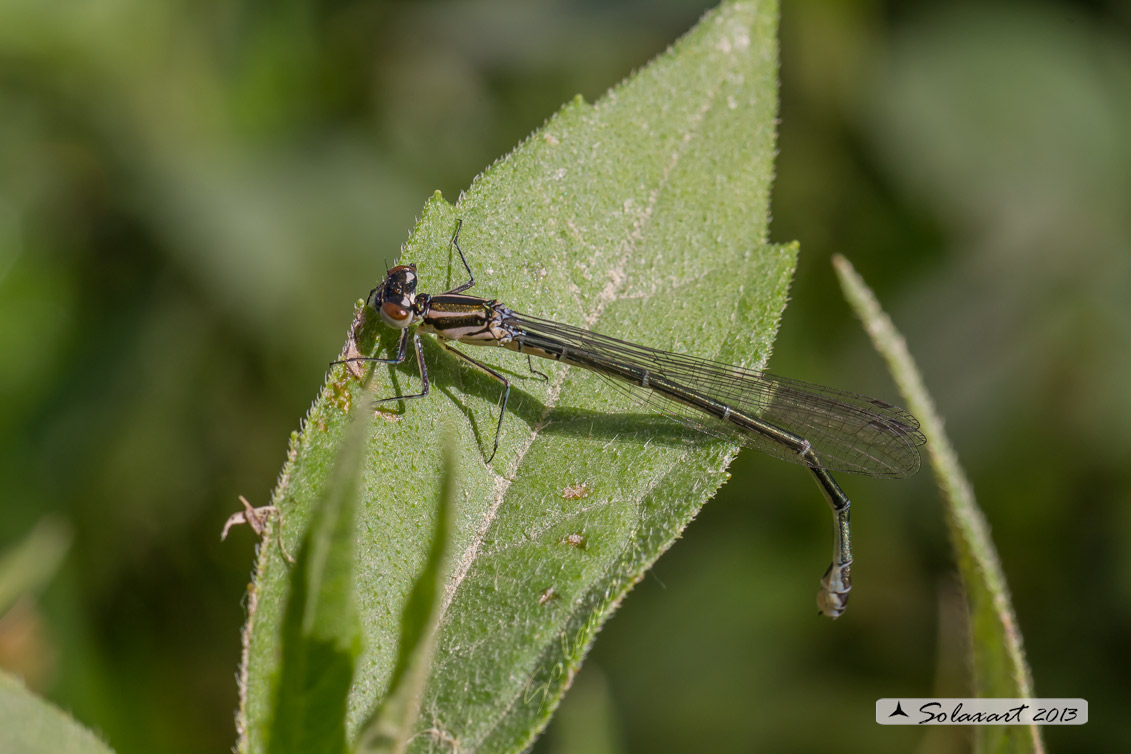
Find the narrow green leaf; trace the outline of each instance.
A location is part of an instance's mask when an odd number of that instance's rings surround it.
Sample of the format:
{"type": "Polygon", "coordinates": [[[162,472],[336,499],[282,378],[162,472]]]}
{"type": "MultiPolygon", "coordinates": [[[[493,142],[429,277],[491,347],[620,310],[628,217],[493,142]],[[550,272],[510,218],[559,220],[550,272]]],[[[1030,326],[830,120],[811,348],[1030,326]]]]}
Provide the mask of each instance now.
{"type": "Polygon", "coordinates": [[[62,751],[71,754],[110,754],[113,750],[95,735],[78,723],[67,713],[26,689],[20,680],[0,670],[0,752],[7,754],[57,754],[62,751]]]}
{"type": "Polygon", "coordinates": [[[54,516],[46,516],[40,520],[28,535],[13,547],[0,554],[0,617],[4,614],[20,596],[37,591],[47,584],[57,572],[70,545],[72,535],[70,526],[64,521],[54,516]]]}
{"type": "MultiPolygon", "coordinates": [[[[424,355],[432,382],[430,397],[377,408],[363,476],[357,557],[357,588],[366,643],[349,701],[349,731],[358,731],[389,692],[398,654],[400,615],[430,552],[441,482],[430,463],[449,419],[458,429],[460,515],[453,524],[454,559],[443,590],[435,659],[426,684],[413,750],[521,751],[545,725],[603,621],[722,483],[737,449],[654,416],[615,387],[585,371],[539,362],[547,381],[530,376],[524,359],[502,350],[477,349],[473,355],[505,371],[513,386],[497,457],[488,465],[500,395],[500,384],[467,367],[424,334],[424,355]]],[[[400,258],[418,266],[424,291],[441,292],[464,282],[464,272],[448,244],[458,218],[464,220],[460,241],[478,281],[472,293],[500,299],[513,308],[659,347],[757,368],[768,358],[798,250],[766,244],[777,100],[776,3],[732,1],[709,14],[676,45],[591,106],[577,98],[515,150],[480,176],[454,208],[437,195],[427,205],[400,258]]],[[[293,444],[273,502],[285,511],[288,539],[307,525],[350,405],[419,392],[419,371],[411,356],[403,365],[374,367],[371,391],[364,388],[349,367],[336,367],[293,444]]],[[[241,713],[242,748],[263,752],[261,721],[268,713],[269,681],[278,664],[281,611],[288,585],[277,548],[262,546],[247,637],[241,713]]],[[[359,309],[344,353],[389,354],[397,340],[368,309],[359,309]]],[[[374,283],[384,274],[375,249],[374,283]]],[[[808,610],[812,594],[797,599],[808,610]]]]}
{"type": "Polygon", "coordinates": [[[370,425],[368,412],[355,411],[356,416],[346,429],[335,468],[321,501],[312,513],[309,526],[290,575],[289,599],[283,615],[280,668],[269,745],[272,754],[310,754],[320,752],[338,754],[347,751],[345,724],[346,705],[361,640],[353,578],[356,503],[365,443],[370,425]]]}
{"type": "MultiPolygon", "coordinates": [[[[838,256],[833,260],[843,291],[884,359],[906,401],[908,409],[920,419],[927,442],[928,455],[946,505],[947,519],[968,604],[973,694],[982,697],[1032,698],[1033,682],[1025,659],[1021,633],[1011,604],[1005,576],[989,532],[989,526],[974,497],[973,490],[944,431],[943,425],[905,342],[872,293],[847,260],[838,256]]],[[[1023,726],[975,726],[976,752],[1044,752],[1039,725],[1023,726]]]]}
{"type": "Polygon", "coordinates": [[[449,441],[444,447],[441,492],[431,546],[424,569],[416,581],[407,601],[402,617],[397,659],[392,675],[389,692],[359,737],[358,752],[404,752],[416,731],[416,722],[419,716],[421,693],[428,677],[433,657],[436,631],[447,573],[446,558],[449,551],[451,524],[454,514],[456,486],[455,454],[449,441]]]}

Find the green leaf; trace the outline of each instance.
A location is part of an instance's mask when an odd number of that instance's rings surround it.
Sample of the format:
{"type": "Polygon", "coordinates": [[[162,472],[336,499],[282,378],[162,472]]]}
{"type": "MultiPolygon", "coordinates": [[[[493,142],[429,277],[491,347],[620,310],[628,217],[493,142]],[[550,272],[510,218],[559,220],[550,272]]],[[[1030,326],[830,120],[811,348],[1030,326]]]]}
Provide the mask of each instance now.
{"type": "Polygon", "coordinates": [[[361,465],[370,423],[366,412],[354,411],[355,416],[342,437],[337,461],[323,495],[314,511],[289,579],[289,592],[283,616],[281,644],[281,662],[269,746],[272,754],[323,752],[337,754],[347,751],[344,721],[347,701],[361,640],[354,586],[355,513],[361,465]]]}
{"type": "Polygon", "coordinates": [[[37,591],[52,579],[61,565],[70,545],[72,534],[70,526],[64,521],[49,515],[39,520],[30,533],[20,542],[0,555],[0,617],[22,596],[37,591]]]}
{"type": "MultiPolygon", "coordinates": [[[[434,663],[423,691],[422,714],[411,748],[501,752],[524,749],[544,726],[601,626],[626,593],[721,485],[737,449],[654,416],[597,376],[551,362],[537,365],[550,379],[530,377],[525,360],[506,351],[479,349],[472,355],[502,369],[514,384],[496,459],[489,465],[501,386],[447,353],[425,334],[424,353],[433,385],[429,398],[379,406],[363,472],[355,581],[366,643],[349,701],[348,729],[356,732],[388,693],[397,659],[402,609],[429,556],[441,483],[432,464],[446,422],[457,426],[460,512],[453,526],[454,562],[444,587],[434,663]]],[[[776,3],[725,3],[672,48],[591,106],[577,98],[515,150],[480,176],[454,208],[437,195],[428,204],[400,259],[418,265],[423,291],[440,292],[464,282],[464,272],[448,244],[458,218],[464,220],[460,241],[478,281],[471,293],[501,299],[513,308],[650,345],[757,368],[768,358],[798,250],[766,244],[777,102],[776,3]]],[[[370,391],[346,367],[336,367],[293,443],[273,502],[285,511],[288,540],[307,524],[351,405],[419,391],[419,371],[411,356],[403,365],[375,367],[370,391]]],[[[263,752],[262,720],[267,717],[288,582],[277,547],[261,547],[241,696],[242,749],[263,752]]],[[[396,341],[369,309],[360,309],[344,353],[389,353],[396,341]]],[[[383,275],[376,250],[373,283],[383,275]]]]}
{"type": "MultiPolygon", "coordinates": [[[[847,260],[838,256],[834,263],[842,288],[888,366],[911,412],[920,419],[927,444],[928,455],[946,505],[947,519],[968,606],[973,693],[980,697],[1032,698],[1033,680],[1025,658],[1021,633],[1010,599],[1002,567],[989,532],[990,527],[976,501],[969,482],[944,431],[944,427],[904,341],[871,292],[847,260]]],[[[975,751],[996,752],[1044,752],[1039,725],[1023,726],[975,726],[975,751]]]]}
{"type": "Polygon", "coordinates": [[[397,660],[392,675],[389,692],[359,738],[358,752],[404,752],[416,731],[422,691],[430,672],[447,571],[447,555],[449,550],[451,525],[455,506],[456,476],[454,452],[450,442],[445,444],[440,501],[431,546],[425,566],[410,594],[402,616],[397,660]]]}
{"type": "Polygon", "coordinates": [[[71,716],[25,688],[18,679],[0,670],[0,750],[6,754],[57,754],[62,751],[71,754],[110,754],[113,750],[94,734],[76,722],[71,716]]]}

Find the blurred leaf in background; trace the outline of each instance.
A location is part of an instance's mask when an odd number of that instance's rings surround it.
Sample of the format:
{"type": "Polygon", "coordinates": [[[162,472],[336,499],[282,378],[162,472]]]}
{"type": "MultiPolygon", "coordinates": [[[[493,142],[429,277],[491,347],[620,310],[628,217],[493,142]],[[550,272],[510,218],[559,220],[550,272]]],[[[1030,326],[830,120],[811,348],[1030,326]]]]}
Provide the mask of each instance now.
{"type": "MultiPolygon", "coordinates": [[[[578,91],[591,100],[688,29],[710,2],[642,2],[208,2],[115,0],[70,4],[0,0],[0,550],[22,540],[46,512],[67,519],[75,537],[59,576],[36,603],[45,664],[39,689],[123,752],[224,750],[232,744],[243,589],[251,566],[251,535],[217,538],[240,493],[264,503],[293,430],[342,342],[356,300],[372,286],[434,188],[451,197],[578,91]]],[[[1124,2],[859,3],[807,0],[782,7],[782,116],[771,241],[801,240],[801,262],[771,368],[780,373],[884,396],[889,383],[837,291],[828,260],[837,251],[854,261],[909,339],[992,526],[1014,597],[1039,695],[1084,697],[1113,709],[1131,702],[1117,656],[1131,627],[1131,467],[1131,274],[1131,13],[1124,2]]],[[[918,730],[876,731],[873,703],[878,696],[962,692],[963,645],[953,634],[953,572],[936,494],[925,474],[909,484],[850,479],[858,555],[852,613],[832,626],[811,615],[811,564],[827,558],[827,521],[803,472],[753,456],[741,457],[730,482],[604,630],[589,662],[606,680],[614,739],[632,751],[684,751],[737,746],[782,751],[828,750],[831,729],[846,748],[902,752],[921,743],[918,730]],[[811,725],[813,704],[822,705],[824,725],[811,725]]],[[[1131,735],[1113,719],[1047,732],[1050,750],[1128,749],[1131,735]]],[[[958,738],[938,740],[944,750],[963,750],[958,738]]]]}

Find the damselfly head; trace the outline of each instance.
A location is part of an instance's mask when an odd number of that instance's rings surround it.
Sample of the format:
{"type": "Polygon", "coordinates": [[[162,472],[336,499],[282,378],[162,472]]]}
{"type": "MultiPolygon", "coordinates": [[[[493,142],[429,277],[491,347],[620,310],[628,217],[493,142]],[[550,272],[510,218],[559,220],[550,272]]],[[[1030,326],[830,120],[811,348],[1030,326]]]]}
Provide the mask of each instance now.
{"type": "Polygon", "coordinates": [[[414,317],[414,310],[416,295],[417,275],[415,265],[398,265],[389,270],[385,281],[376,292],[374,304],[386,325],[402,330],[412,324],[414,317]]]}

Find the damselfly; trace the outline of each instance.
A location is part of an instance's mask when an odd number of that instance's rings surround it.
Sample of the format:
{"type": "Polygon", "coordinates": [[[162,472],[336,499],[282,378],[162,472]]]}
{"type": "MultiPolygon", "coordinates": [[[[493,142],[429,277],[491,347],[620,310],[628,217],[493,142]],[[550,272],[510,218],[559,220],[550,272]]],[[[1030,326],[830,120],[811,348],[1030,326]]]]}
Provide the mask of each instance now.
{"type": "Polygon", "coordinates": [[[917,473],[920,461],[918,449],[925,441],[917,420],[908,412],[886,402],[843,391],[685,355],[657,350],[511,310],[500,302],[464,294],[476,281],[458,242],[460,222],[451,240],[469,277],[466,282],[442,294],[417,293],[418,274],[414,265],[398,265],[388,270],[385,281],[370,293],[369,302],[387,325],[402,331],[394,358],[355,357],[344,360],[399,364],[406,358],[411,326],[418,326],[412,338],[422,381],[421,393],[380,399],[377,403],[423,397],[429,394],[429,380],[418,331],[434,333],[447,350],[502,383],[503,389],[490,462],[495,455],[510,391],[510,381],[497,371],[453,348],[449,343],[501,346],[528,356],[536,356],[591,370],[622,388],[653,411],[671,417],[702,432],[740,442],[779,459],[807,466],[833,511],[835,537],[833,559],[822,579],[817,601],[820,611],[834,619],[843,613],[851,586],[852,555],[849,518],[850,501],[829,472],[844,471],[876,477],[901,478],[917,473]]]}

